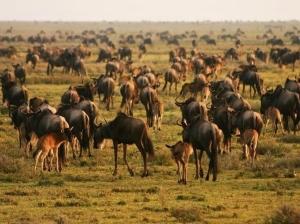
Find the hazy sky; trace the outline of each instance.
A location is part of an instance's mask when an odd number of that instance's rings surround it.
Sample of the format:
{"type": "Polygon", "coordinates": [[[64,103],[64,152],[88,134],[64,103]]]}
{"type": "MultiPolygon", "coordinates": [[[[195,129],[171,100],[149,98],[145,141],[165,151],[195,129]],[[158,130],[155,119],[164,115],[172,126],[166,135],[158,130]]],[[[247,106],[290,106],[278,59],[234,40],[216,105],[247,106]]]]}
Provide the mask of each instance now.
{"type": "Polygon", "coordinates": [[[37,20],[38,21],[60,21],[58,20],[67,21],[139,21],[143,20],[152,21],[199,21],[206,20],[217,21],[232,20],[255,21],[300,20],[300,0],[0,0],[0,6],[1,10],[0,17],[1,21],[15,20],[20,21],[24,20],[29,21],[37,20]]]}

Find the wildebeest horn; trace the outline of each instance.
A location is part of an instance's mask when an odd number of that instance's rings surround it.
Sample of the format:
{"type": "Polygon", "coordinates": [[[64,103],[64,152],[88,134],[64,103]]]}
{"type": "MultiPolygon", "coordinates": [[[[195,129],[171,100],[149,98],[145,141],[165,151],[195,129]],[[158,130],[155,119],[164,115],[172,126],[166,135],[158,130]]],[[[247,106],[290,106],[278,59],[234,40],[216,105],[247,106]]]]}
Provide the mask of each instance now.
{"type": "Polygon", "coordinates": [[[94,124],[96,128],[99,128],[101,126],[96,123],[97,118],[94,119],[94,124]]]}
{"type": "Polygon", "coordinates": [[[183,126],[182,123],[179,123],[180,120],[182,120],[182,119],[178,119],[176,123],[177,125],[182,126],[183,126]]]}
{"type": "Polygon", "coordinates": [[[175,104],[180,107],[181,106],[183,105],[183,102],[178,102],[177,100],[180,96],[179,94],[175,99],[175,104]]]}

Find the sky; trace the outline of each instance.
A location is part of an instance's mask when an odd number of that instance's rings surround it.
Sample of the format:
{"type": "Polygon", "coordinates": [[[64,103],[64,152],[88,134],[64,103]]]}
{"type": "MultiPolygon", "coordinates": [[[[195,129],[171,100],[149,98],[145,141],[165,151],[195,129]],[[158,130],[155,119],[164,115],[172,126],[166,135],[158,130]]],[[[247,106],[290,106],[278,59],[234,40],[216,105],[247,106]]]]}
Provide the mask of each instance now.
{"type": "Polygon", "coordinates": [[[0,6],[1,10],[0,17],[0,21],[101,21],[188,21],[186,22],[207,20],[214,21],[272,21],[300,20],[300,0],[0,0],[0,6]]]}

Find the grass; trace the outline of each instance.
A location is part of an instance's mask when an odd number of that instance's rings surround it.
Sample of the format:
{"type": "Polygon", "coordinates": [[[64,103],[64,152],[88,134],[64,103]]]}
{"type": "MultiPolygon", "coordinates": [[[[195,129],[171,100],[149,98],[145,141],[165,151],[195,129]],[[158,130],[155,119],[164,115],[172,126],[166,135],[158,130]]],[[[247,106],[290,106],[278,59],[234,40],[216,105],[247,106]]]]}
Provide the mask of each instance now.
{"type": "MultiPolygon", "coordinates": [[[[294,176],[294,170],[298,175],[300,164],[299,143],[299,133],[273,137],[271,124],[265,135],[260,135],[257,161],[252,165],[241,159],[242,149],[233,137],[231,154],[218,155],[219,172],[217,182],[194,179],[195,172],[194,159],[192,154],[188,168],[188,185],[177,184],[176,166],[165,144],[172,144],[181,139],[181,128],[175,124],[182,114],[174,102],[176,95],[173,88],[171,96],[163,93],[159,87],[159,98],[164,104],[165,110],[161,132],[150,130],[156,154],[155,160],[149,162],[149,178],[140,178],[143,169],[142,158],[135,146],[128,146],[128,161],[136,176],[131,177],[123,161],[121,147],[118,156],[118,175],[112,176],[114,167],[112,143],[108,141],[104,150],[92,150],[93,158],[88,158],[85,151],[82,158],[73,159],[69,157],[62,173],[49,172],[34,174],[34,158],[24,158],[24,153],[19,148],[16,130],[11,126],[7,107],[0,104],[0,145],[2,154],[0,156],[0,223],[126,223],[273,223],[297,223],[299,215],[300,183],[299,175],[294,176]]],[[[233,41],[220,41],[216,39],[224,26],[231,35],[240,27],[248,37],[241,38],[244,48],[244,54],[251,52],[258,47],[269,52],[269,47],[265,47],[265,40],[256,40],[255,35],[265,33],[265,25],[277,25],[281,22],[231,22],[159,23],[143,22],[139,23],[103,22],[88,23],[78,22],[0,22],[2,36],[6,27],[13,26],[14,33],[9,35],[21,34],[26,37],[44,30],[49,37],[57,30],[79,34],[85,29],[98,31],[112,26],[118,33],[109,37],[114,43],[118,43],[120,34],[135,34],[153,32],[153,46],[147,48],[148,52],[140,64],[137,59],[139,42],[130,46],[133,50],[134,67],[145,64],[151,66],[155,71],[163,73],[169,67],[168,54],[176,46],[166,46],[166,42],[161,42],[155,34],[167,30],[173,34],[179,34],[189,31],[195,30],[199,36],[213,31],[218,46],[208,46],[200,41],[198,51],[208,54],[221,54],[234,45],[233,41]]],[[[60,67],[55,69],[53,77],[46,75],[47,62],[40,62],[35,71],[30,70],[30,65],[25,65],[28,73],[26,83],[30,98],[35,96],[49,100],[50,104],[57,107],[61,96],[71,84],[80,84],[79,78],[69,74],[62,75],[60,67]]],[[[260,76],[265,79],[266,86],[276,86],[279,82],[282,86],[287,76],[293,77],[299,71],[299,63],[294,74],[289,67],[283,72],[274,64],[257,62],[260,76]]],[[[91,59],[84,60],[90,77],[97,77],[105,72],[105,63],[95,63],[100,48],[106,48],[104,43],[97,47],[89,47],[93,54],[91,59]]],[[[99,105],[97,96],[94,100],[99,107],[98,121],[112,120],[115,116],[121,101],[118,85],[114,97],[114,108],[110,111],[106,111],[103,105],[99,105]]],[[[18,49],[18,57],[14,62],[20,61],[24,63],[27,49],[31,46],[26,43],[2,43],[3,48],[13,44],[18,49]]],[[[299,23],[292,21],[285,23],[285,30],[272,29],[289,46],[290,41],[283,33],[299,23]]],[[[228,61],[221,76],[222,79],[230,70],[247,61],[244,55],[240,60],[236,61],[228,61]]],[[[259,111],[260,105],[259,98],[249,99],[249,87],[242,96],[247,99],[255,111],[259,111]]],[[[133,115],[145,120],[145,112],[142,104],[135,104],[133,115]]],[[[64,47],[77,46],[80,42],[68,42],[60,40],[51,46],[64,47]]],[[[11,67],[12,60],[1,57],[0,70],[11,67]]],[[[191,48],[191,38],[180,40],[181,45],[189,52],[191,48]]],[[[206,154],[203,159],[204,171],[207,171],[208,160],[206,154]]],[[[186,82],[194,80],[191,72],[186,82]]],[[[292,46],[292,50],[297,50],[298,46],[292,46]]],[[[180,91],[183,82],[177,87],[180,91]]],[[[84,81],[91,82],[91,78],[84,81]]]]}

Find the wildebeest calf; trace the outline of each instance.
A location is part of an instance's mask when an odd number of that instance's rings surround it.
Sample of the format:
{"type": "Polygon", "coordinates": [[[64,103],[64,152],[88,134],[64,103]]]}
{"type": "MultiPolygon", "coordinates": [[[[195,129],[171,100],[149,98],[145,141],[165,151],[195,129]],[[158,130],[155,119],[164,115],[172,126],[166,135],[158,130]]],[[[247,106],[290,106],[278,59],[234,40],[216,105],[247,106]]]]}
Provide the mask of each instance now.
{"type": "Polygon", "coordinates": [[[282,134],[284,134],[282,122],[281,117],[280,111],[276,108],[272,106],[270,106],[265,112],[263,116],[263,122],[265,126],[263,133],[264,134],[265,134],[267,126],[270,120],[272,121],[272,125],[274,130],[274,136],[276,135],[278,128],[278,124],[280,124],[282,132],[282,134]]]}
{"type": "Polygon", "coordinates": [[[56,171],[58,172],[62,171],[59,169],[58,150],[59,146],[63,143],[68,141],[72,143],[71,130],[72,129],[66,128],[59,131],[54,132],[45,135],[40,138],[39,139],[37,143],[37,148],[33,155],[35,157],[36,155],[35,172],[36,174],[36,169],[39,157],[41,156],[41,163],[42,171],[43,173],[44,161],[46,157],[50,152],[51,158],[49,164],[48,170],[50,171],[52,167],[52,161],[53,157],[56,157],[56,171]]]}
{"type": "Polygon", "coordinates": [[[171,149],[172,157],[173,158],[175,159],[177,165],[178,183],[181,183],[186,184],[187,182],[187,167],[189,160],[190,155],[193,153],[193,149],[188,143],[180,141],[179,140],[176,144],[171,146],[166,144],[166,147],[171,149]]]}
{"type": "Polygon", "coordinates": [[[254,129],[246,129],[241,135],[239,139],[238,138],[238,143],[242,144],[243,148],[244,155],[248,161],[249,159],[249,154],[250,154],[252,162],[253,165],[254,159],[256,159],[256,153],[258,141],[258,132],[254,129]]]}
{"type": "Polygon", "coordinates": [[[155,103],[153,108],[154,122],[153,126],[154,130],[157,128],[157,130],[161,131],[162,117],[163,119],[164,106],[162,102],[158,101],[156,102],[155,103]]]}

